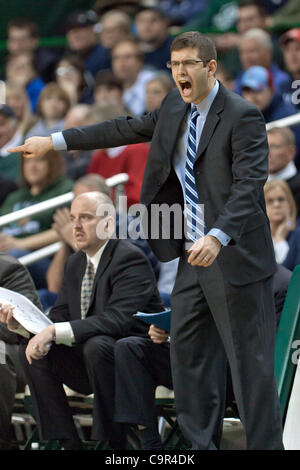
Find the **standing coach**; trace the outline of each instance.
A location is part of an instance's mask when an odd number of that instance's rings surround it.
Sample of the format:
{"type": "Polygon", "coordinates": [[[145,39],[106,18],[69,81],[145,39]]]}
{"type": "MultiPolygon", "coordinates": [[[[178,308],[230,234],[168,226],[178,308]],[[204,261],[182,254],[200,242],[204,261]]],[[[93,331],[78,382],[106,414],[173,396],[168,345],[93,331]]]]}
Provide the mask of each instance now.
{"type": "MultiPolygon", "coordinates": [[[[275,317],[272,294],[272,278],[276,268],[262,188],[268,176],[268,148],[264,121],[260,112],[252,105],[237,95],[225,89],[214,77],[217,67],[215,46],[210,39],[197,32],[187,32],[175,38],[171,47],[171,59],[169,63],[176,86],[166,97],[160,109],[139,118],[125,117],[86,127],[69,129],[46,138],[34,137],[27,140],[24,145],[11,150],[24,152],[29,157],[40,156],[52,148],[70,150],[104,148],[152,140],[141,193],[141,202],[149,208],[153,204],[180,204],[187,220],[185,236],[180,239],[148,239],[153,251],[164,262],[180,256],[177,278],[172,296],[171,359],[176,406],[180,427],[194,449],[214,449],[212,435],[221,427],[225,403],[226,363],[228,359],[232,375],[234,391],[241,419],[245,428],[248,449],[283,449],[280,411],[274,372],[275,317]],[[204,225],[201,221],[201,204],[205,205],[204,225]]],[[[163,231],[165,220],[160,221],[163,231]]]]}

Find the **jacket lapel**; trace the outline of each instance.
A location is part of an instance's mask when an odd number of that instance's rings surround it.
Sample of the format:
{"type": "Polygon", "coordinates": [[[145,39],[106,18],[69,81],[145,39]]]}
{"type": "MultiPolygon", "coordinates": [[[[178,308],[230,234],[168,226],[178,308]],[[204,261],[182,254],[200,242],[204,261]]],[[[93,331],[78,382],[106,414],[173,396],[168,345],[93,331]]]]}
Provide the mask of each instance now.
{"type": "Polygon", "coordinates": [[[222,85],[220,83],[220,87],[216,97],[212,104],[207,116],[203,129],[198,147],[196,157],[196,161],[205,150],[209,142],[220,119],[219,113],[224,109],[224,93],[222,85]]]}
{"type": "Polygon", "coordinates": [[[173,156],[176,144],[177,144],[178,138],[180,134],[180,128],[182,124],[184,118],[190,106],[190,105],[184,102],[181,97],[178,91],[178,95],[174,104],[172,107],[170,114],[169,121],[167,124],[168,129],[167,133],[168,137],[169,161],[168,159],[169,166],[169,170],[171,166],[171,157],[173,156]]]}

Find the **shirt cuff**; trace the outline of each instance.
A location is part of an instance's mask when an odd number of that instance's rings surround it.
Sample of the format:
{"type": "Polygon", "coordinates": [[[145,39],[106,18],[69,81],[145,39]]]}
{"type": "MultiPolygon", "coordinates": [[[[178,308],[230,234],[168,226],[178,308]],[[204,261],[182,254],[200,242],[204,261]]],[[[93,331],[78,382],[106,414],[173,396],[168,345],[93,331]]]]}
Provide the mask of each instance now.
{"type": "Polygon", "coordinates": [[[67,145],[64,137],[62,132],[56,132],[51,134],[54,150],[58,150],[56,151],[63,150],[67,150],[67,145]]]}
{"type": "Polygon", "coordinates": [[[59,322],[61,323],[56,323],[54,324],[55,328],[55,343],[58,344],[63,344],[71,347],[75,341],[75,339],[72,328],[69,322],[59,322]]]}
{"type": "Polygon", "coordinates": [[[213,228],[206,234],[213,236],[218,239],[220,243],[224,246],[227,246],[230,241],[231,241],[231,237],[229,236],[221,230],[219,229],[213,228]]]}

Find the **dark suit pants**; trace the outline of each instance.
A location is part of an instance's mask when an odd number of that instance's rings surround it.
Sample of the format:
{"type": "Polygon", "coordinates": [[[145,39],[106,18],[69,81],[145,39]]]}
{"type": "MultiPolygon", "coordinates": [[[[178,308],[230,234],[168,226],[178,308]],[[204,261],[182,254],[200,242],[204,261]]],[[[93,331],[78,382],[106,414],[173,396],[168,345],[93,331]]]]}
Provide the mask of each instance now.
{"type": "Polygon", "coordinates": [[[115,339],[99,335],[91,338],[81,345],[70,347],[62,345],[53,345],[47,356],[40,360],[36,361],[31,365],[27,362],[24,347],[21,352],[21,358],[27,377],[35,409],[35,414],[41,437],[46,440],[55,439],[73,439],[78,437],[68,402],[63,388],[63,384],[80,393],[85,394],[94,393],[92,440],[108,440],[118,442],[119,432],[121,438],[120,425],[114,425],[113,421],[114,409],[114,351],[115,339]]]}
{"type": "Polygon", "coordinates": [[[180,261],[178,273],[171,301],[172,309],[171,336],[171,360],[176,407],[180,426],[185,436],[194,449],[215,449],[211,438],[220,426],[225,406],[226,374],[226,364],[227,358],[230,366],[234,391],[241,419],[245,428],[248,449],[282,449],[282,435],[280,411],[274,372],[275,315],[273,307],[272,278],[244,286],[231,286],[223,278],[222,273],[216,260],[210,268],[193,267],[188,264],[185,255],[180,261]]]}
{"type": "Polygon", "coordinates": [[[9,441],[12,439],[12,433],[11,418],[15,400],[15,394],[24,392],[26,382],[22,368],[19,359],[18,350],[19,352],[19,346],[15,344],[9,344],[3,341],[1,343],[1,356],[3,352],[3,356],[4,360],[0,362],[0,440],[9,441]]]}
{"type": "Polygon", "coordinates": [[[155,390],[158,385],[163,385],[172,389],[169,343],[160,344],[156,344],[147,338],[133,336],[117,340],[115,347],[116,394],[116,404],[115,421],[133,424],[138,424],[148,426],[157,426],[157,418],[155,404],[155,390]]]}

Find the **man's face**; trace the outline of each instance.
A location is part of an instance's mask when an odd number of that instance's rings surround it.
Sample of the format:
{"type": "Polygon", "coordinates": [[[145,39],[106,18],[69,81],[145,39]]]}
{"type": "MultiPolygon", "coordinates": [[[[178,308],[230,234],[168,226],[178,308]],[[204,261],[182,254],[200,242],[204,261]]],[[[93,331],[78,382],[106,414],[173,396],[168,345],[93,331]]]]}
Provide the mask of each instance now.
{"type": "Polygon", "coordinates": [[[114,48],[112,54],[112,66],[113,72],[116,76],[118,78],[123,81],[135,81],[142,67],[142,62],[139,56],[137,48],[134,44],[125,42],[121,43],[114,48]]]}
{"type": "Polygon", "coordinates": [[[23,52],[32,52],[37,46],[38,42],[37,38],[31,36],[30,32],[25,28],[10,27],[8,31],[7,47],[9,52],[13,54],[23,52]]]}
{"type": "Polygon", "coordinates": [[[271,50],[264,48],[259,44],[255,38],[242,38],[239,49],[240,58],[243,69],[246,70],[253,66],[260,66],[264,67],[269,68],[271,60],[271,50]]]}
{"type": "Polygon", "coordinates": [[[9,142],[13,136],[16,130],[14,125],[13,124],[11,119],[6,117],[1,114],[0,115],[0,148],[2,148],[5,144],[9,142]]]}
{"type": "Polygon", "coordinates": [[[253,104],[261,111],[262,111],[267,108],[271,101],[273,97],[273,93],[272,88],[268,87],[263,90],[259,91],[255,91],[249,88],[244,88],[242,91],[242,96],[247,100],[253,104]]]}
{"type": "Polygon", "coordinates": [[[287,70],[292,74],[294,74],[299,75],[300,73],[300,42],[299,42],[295,40],[289,40],[283,49],[284,60],[287,70]]]}
{"type": "Polygon", "coordinates": [[[199,61],[200,59],[197,48],[188,47],[177,51],[172,51],[171,56],[171,63],[176,64],[176,66],[172,66],[172,75],[175,83],[180,93],[183,100],[187,103],[198,103],[210,92],[210,82],[215,79],[213,77],[216,69],[216,61],[212,60],[205,67],[203,62],[199,62],[192,65],[183,66],[182,61],[190,60],[199,61]]]}
{"type": "Polygon", "coordinates": [[[138,36],[140,40],[149,43],[155,42],[161,37],[166,37],[167,33],[167,27],[168,27],[167,23],[159,14],[154,11],[148,10],[139,13],[136,17],[136,24],[138,36]]]}
{"type": "Polygon", "coordinates": [[[93,25],[90,26],[73,28],[67,32],[66,36],[67,38],[68,44],[71,50],[75,51],[79,51],[79,52],[87,50],[96,44],[97,40],[93,25]]]}
{"type": "Polygon", "coordinates": [[[288,163],[292,161],[295,155],[295,147],[286,143],[284,139],[279,132],[268,133],[269,155],[269,173],[272,174],[277,173],[288,165],[288,163]]]}
{"type": "Polygon", "coordinates": [[[71,211],[70,215],[73,226],[73,233],[74,239],[79,249],[92,256],[102,247],[106,240],[101,240],[96,234],[97,226],[101,219],[101,217],[96,215],[97,209],[97,203],[93,198],[89,198],[85,193],[74,200],[71,206],[71,211]]]}
{"type": "Polygon", "coordinates": [[[119,22],[116,18],[108,17],[103,19],[101,23],[102,28],[101,31],[101,42],[104,47],[111,49],[119,42],[124,39],[127,34],[122,26],[121,28],[119,22]]]}
{"type": "Polygon", "coordinates": [[[265,18],[260,13],[259,9],[254,5],[247,6],[238,8],[237,29],[240,35],[248,30],[254,28],[259,28],[264,29],[265,25],[265,18]]]}

